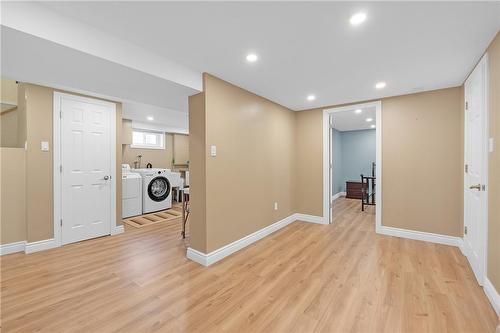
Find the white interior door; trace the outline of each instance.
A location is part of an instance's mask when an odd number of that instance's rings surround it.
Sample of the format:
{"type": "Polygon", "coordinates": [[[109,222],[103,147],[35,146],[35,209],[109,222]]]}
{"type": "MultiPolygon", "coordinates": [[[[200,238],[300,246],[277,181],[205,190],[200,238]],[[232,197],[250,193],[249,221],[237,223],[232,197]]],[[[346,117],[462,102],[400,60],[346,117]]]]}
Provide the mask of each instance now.
{"type": "Polygon", "coordinates": [[[466,103],[465,120],[465,155],[464,206],[464,242],[465,252],[478,281],[482,285],[486,268],[487,216],[487,144],[488,140],[487,111],[487,56],[484,56],[465,83],[465,99],[466,103]]]}
{"type": "Polygon", "coordinates": [[[101,101],[64,94],[60,100],[61,134],[60,145],[61,175],[61,243],[65,244],[110,234],[112,218],[111,209],[115,207],[112,203],[112,175],[111,136],[111,121],[115,115],[115,109],[101,101]]]}

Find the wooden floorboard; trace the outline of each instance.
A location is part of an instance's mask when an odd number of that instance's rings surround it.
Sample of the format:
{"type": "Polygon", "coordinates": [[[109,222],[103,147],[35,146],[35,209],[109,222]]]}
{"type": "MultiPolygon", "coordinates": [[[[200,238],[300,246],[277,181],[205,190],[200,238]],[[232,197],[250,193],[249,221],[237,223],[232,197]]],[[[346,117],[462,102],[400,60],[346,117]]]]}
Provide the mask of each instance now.
{"type": "Polygon", "coordinates": [[[457,248],[374,234],[374,206],[361,213],[359,200],[339,199],[334,202],[334,225],[324,225],[296,222],[208,268],[203,267],[185,258],[188,240],[181,240],[179,219],[138,229],[126,226],[125,234],[91,240],[28,255],[14,254],[1,257],[1,320],[3,332],[236,332],[495,332],[497,317],[477,283],[467,262],[457,248]]]}

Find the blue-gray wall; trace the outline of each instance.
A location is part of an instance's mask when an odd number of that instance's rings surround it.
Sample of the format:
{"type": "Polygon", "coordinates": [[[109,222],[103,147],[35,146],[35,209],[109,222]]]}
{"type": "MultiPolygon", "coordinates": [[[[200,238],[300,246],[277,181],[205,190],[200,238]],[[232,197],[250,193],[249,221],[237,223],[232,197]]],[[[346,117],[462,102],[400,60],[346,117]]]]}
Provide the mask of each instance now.
{"type": "Polygon", "coordinates": [[[342,171],[342,157],[341,132],[333,128],[332,141],[332,153],[333,183],[332,193],[335,194],[343,191],[343,187],[342,180],[343,182],[342,171]]]}
{"type": "Polygon", "coordinates": [[[375,130],[364,130],[340,132],[334,130],[332,148],[333,152],[333,167],[334,171],[333,180],[333,194],[345,191],[345,182],[349,180],[360,181],[360,174],[371,176],[371,164],[376,160],[376,141],[375,130]],[[335,164],[340,172],[335,173],[335,164]]]}

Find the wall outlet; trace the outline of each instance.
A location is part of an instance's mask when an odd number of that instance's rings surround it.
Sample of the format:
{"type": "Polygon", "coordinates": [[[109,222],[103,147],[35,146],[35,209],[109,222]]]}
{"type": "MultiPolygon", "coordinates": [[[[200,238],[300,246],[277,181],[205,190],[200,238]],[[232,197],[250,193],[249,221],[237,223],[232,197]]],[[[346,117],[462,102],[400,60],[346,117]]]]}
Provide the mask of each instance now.
{"type": "Polygon", "coordinates": [[[42,141],[41,144],[41,151],[48,152],[49,150],[49,142],[47,141],[42,141]]]}
{"type": "Polygon", "coordinates": [[[274,210],[278,210],[278,203],[276,202],[274,202],[274,210]]]}

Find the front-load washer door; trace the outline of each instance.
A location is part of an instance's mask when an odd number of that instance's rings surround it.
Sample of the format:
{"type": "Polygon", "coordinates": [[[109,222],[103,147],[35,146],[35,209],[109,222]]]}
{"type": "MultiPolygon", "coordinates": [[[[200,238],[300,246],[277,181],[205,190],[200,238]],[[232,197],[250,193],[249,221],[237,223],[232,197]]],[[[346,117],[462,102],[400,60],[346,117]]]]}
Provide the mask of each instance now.
{"type": "Polygon", "coordinates": [[[169,195],[171,190],[171,186],[169,180],[163,176],[159,176],[152,179],[149,183],[147,191],[150,199],[156,202],[160,202],[165,200],[169,195]]]}

